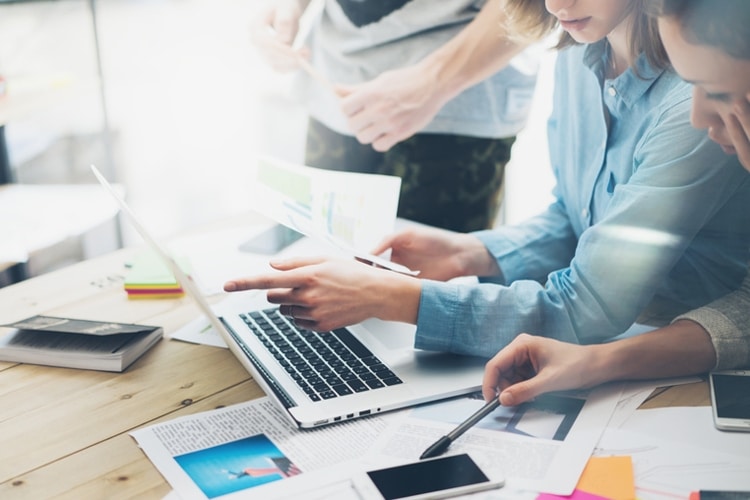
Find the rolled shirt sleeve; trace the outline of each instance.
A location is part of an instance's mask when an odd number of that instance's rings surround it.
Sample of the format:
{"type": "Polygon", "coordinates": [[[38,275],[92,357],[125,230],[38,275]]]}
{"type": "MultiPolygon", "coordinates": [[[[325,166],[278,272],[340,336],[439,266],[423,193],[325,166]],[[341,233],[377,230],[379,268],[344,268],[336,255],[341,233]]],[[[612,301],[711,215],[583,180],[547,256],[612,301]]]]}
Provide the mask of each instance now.
{"type": "Polygon", "coordinates": [[[707,305],[679,316],[674,320],[687,319],[699,324],[708,332],[716,353],[716,364],[714,369],[719,370],[745,368],[750,368],[750,276],[747,276],[738,290],[707,305]]]}

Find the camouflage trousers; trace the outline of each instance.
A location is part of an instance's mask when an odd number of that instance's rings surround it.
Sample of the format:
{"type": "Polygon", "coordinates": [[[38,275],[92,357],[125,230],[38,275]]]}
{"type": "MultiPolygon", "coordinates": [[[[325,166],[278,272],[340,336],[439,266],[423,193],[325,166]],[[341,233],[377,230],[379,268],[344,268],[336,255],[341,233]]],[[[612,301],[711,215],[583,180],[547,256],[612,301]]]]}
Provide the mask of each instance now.
{"type": "Polygon", "coordinates": [[[305,159],[307,165],[325,169],[394,175],[401,177],[402,183],[398,213],[399,217],[455,231],[466,232],[490,228],[494,223],[502,199],[504,173],[515,138],[489,139],[443,134],[418,134],[396,145],[385,153],[376,152],[370,145],[362,145],[354,137],[338,134],[311,118],[308,125],[305,159]]]}

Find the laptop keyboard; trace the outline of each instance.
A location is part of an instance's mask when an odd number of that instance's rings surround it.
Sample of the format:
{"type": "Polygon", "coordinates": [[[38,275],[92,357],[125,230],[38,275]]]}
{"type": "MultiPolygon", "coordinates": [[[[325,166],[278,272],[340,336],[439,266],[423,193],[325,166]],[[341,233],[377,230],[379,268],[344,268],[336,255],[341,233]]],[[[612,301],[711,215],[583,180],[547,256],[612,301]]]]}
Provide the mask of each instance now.
{"type": "Polygon", "coordinates": [[[341,329],[325,332],[317,332],[299,328],[280,313],[277,307],[239,315],[254,334],[312,401],[318,401],[399,384],[403,382],[388,367],[346,329],[341,329]]]}

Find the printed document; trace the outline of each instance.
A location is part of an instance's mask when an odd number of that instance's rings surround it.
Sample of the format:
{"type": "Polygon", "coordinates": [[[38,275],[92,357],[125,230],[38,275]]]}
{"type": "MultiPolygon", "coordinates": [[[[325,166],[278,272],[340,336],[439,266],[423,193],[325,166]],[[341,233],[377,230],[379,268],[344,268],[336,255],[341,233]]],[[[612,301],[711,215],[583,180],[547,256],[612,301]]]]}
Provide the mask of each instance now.
{"type": "MultiPolygon", "coordinates": [[[[239,495],[243,498],[287,498],[303,491],[306,498],[325,498],[334,491],[350,491],[349,479],[355,471],[415,461],[430,444],[451,430],[484,403],[478,394],[395,412],[386,413],[311,430],[296,430],[274,404],[266,398],[181,418],[134,431],[131,435],[182,499],[203,499],[239,495]]],[[[539,398],[536,402],[514,408],[501,408],[484,419],[454,442],[446,453],[470,453],[482,467],[501,470],[506,478],[506,487],[481,498],[503,498],[512,493],[540,491],[561,494],[570,494],[619,400],[620,386],[607,386],[590,392],[568,393],[539,398]]]]}
{"type": "Polygon", "coordinates": [[[254,210],[305,235],[327,242],[355,256],[389,269],[410,274],[416,274],[409,269],[368,253],[372,248],[394,230],[400,193],[401,179],[396,176],[325,170],[281,161],[268,157],[260,157],[257,162],[254,181],[250,187],[249,198],[254,210]]]}
{"type": "Polygon", "coordinates": [[[380,434],[386,430],[393,415],[375,416],[311,430],[300,431],[293,427],[275,404],[267,398],[260,398],[249,402],[181,418],[134,431],[131,435],[183,500],[214,498],[241,491],[243,498],[271,498],[268,489],[260,486],[323,469],[331,465],[350,463],[363,457],[374,444],[380,434]]]}

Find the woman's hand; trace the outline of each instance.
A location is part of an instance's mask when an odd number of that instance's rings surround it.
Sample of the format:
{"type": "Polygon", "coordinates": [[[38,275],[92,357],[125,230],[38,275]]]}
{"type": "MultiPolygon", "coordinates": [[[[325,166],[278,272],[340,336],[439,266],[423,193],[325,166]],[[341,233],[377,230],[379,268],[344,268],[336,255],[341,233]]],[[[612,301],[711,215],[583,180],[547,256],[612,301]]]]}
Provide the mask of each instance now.
{"type": "Polygon", "coordinates": [[[499,396],[502,405],[513,406],[530,400],[541,394],[552,391],[578,388],[591,387],[603,381],[598,377],[595,365],[595,346],[584,346],[562,342],[553,339],[525,334],[521,334],[497,354],[486,364],[482,388],[484,399],[489,400],[499,396]]]}
{"type": "Polygon", "coordinates": [[[271,303],[281,305],[281,312],[293,318],[298,326],[318,331],[327,331],[357,323],[372,317],[388,320],[416,323],[421,287],[420,280],[390,271],[370,266],[354,260],[303,257],[272,261],[271,266],[279,272],[232,280],[225,283],[224,290],[230,292],[257,289],[267,289],[267,300],[271,303]]]}
{"type": "Polygon", "coordinates": [[[386,238],[371,252],[376,255],[391,250],[390,259],[420,273],[420,278],[444,281],[461,276],[493,276],[500,273],[496,262],[479,239],[472,235],[434,228],[423,227],[407,228],[386,238]]]}

